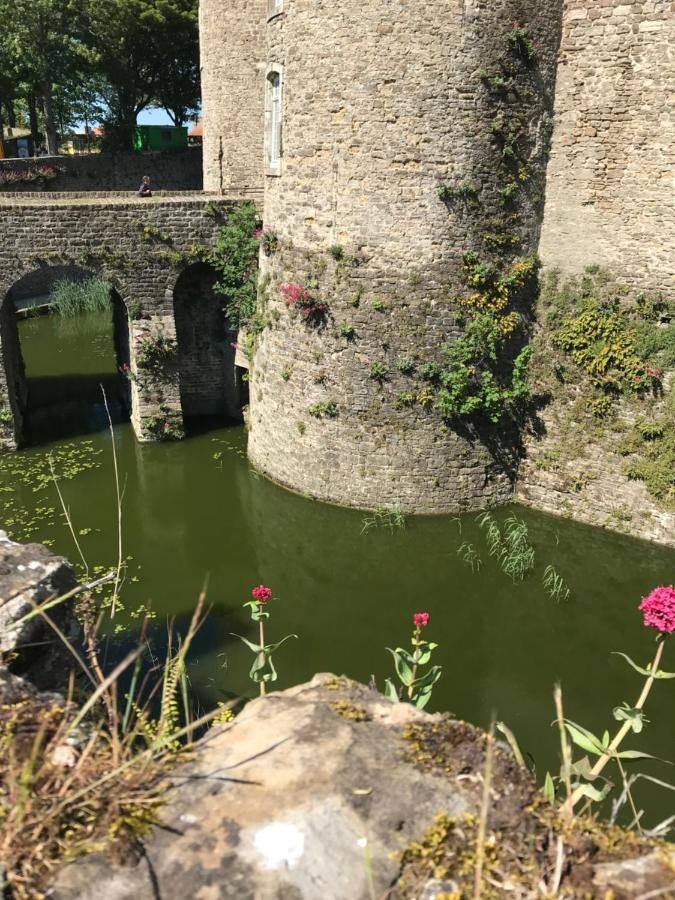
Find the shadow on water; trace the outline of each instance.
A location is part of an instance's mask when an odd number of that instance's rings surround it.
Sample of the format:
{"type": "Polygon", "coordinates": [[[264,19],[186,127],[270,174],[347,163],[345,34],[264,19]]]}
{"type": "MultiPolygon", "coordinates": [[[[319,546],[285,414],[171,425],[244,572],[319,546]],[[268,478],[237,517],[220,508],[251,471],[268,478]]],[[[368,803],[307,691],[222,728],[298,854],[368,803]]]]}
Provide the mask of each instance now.
{"type": "Polygon", "coordinates": [[[25,436],[29,444],[36,445],[80,435],[90,434],[108,428],[109,424],[103,397],[104,390],[113,424],[128,421],[129,417],[124,388],[117,374],[100,373],[96,374],[41,376],[27,379],[28,401],[25,417],[25,436]]]}

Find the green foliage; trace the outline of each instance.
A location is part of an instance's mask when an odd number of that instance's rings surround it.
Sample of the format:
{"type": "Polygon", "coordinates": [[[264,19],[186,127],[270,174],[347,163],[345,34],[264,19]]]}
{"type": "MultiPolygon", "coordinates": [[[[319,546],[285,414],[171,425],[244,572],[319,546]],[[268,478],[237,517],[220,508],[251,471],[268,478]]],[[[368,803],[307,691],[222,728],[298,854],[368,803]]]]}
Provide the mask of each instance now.
{"type": "Polygon", "coordinates": [[[414,407],[418,400],[417,394],[413,392],[402,392],[397,395],[396,404],[397,408],[401,409],[414,407]]]}
{"type": "Polygon", "coordinates": [[[486,540],[490,555],[497,558],[504,573],[511,577],[514,582],[521,581],[534,569],[535,551],[529,540],[529,531],[525,522],[512,514],[505,521],[502,528],[488,511],[479,515],[478,522],[480,526],[486,533],[486,540]]]}
{"type": "Polygon", "coordinates": [[[391,532],[406,528],[406,518],[404,513],[397,507],[389,508],[385,507],[381,507],[363,519],[361,533],[364,534],[374,529],[385,528],[391,532]]]}
{"type": "Polygon", "coordinates": [[[626,316],[618,307],[616,303],[608,305],[590,298],[582,301],[577,312],[559,326],[553,338],[554,345],[570,355],[574,362],[590,375],[594,384],[607,390],[625,392],[635,389],[636,379],[644,369],[644,364],[637,352],[634,332],[626,316]]]}
{"type": "Polygon", "coordinates": [[[383,312],[387,309],[386,305],[383,300],[378,299],[374,299],[371,304],[374,309],[379,312],[383,312]]]}
{"type": "Polygon", "coordinates": [[[445,184],[441,185],[438,189],[438,195],[441,200],[445,202],[461,201],[468,205],[473,205],[478,203],[479,191],[472,182],[463,182],[455,187],[445,184]]]}
{"type": "Polygon", "coordinates": [[[387,380],[388,376],[388,371],[385,365],[380,361],[376,361],[370,366],[369,375],[371,379],[376,381],[381,384],[387,380]]]}
{"type": "Polygon", "coordinates": [[[61,279],[54,284],[50,292],[49,302],[54,312],[65,317],[70,317],[87,312],[100,312],[110,308],[111,288],[107,281],[96,278],[92,278],[84,281],[75,281],[68,279],[61,279]]]}
{"type": "Polygon", "coordinates": [[[324,401],[311,405],[308,409],[308,413],[315,418],[320,418],[324,417],[333,418],[337,417],[338,413],[338,408],[335,402],[331,401],[324,401]]]}
{"type": "Polygon", "coordinates": [[[528,367],[533,351],[530,345],[523,348],[516,357],[509,377],[504,377],[501,372],[508,371],[505,345],[493,316],[488,313],[480,313],[468,325],[465,334],[443,349],[444,365],[439,376],[440,387],[437,394],[434,406],[445,417],[451,419],[459,418],[484,417],[496,425],[508,410],[516,411],[521,403],[529,397],[529,390],[526,379],[528,367]]]}
{"type": "Polygon", "coordinates": [[[177,350],[177,343],[175,339],[168,336],[159,330],[156,334],[150,335],[139,340],[136,349],[136,362],[138,367],[142,369],[150,369],[164,366],[175,357],[177,350]]]}
{"type": "Polygon", "coordinates": [[[396,675],[401,687],[396,687],[390,678],[385,680],[385,696],[393,702],[397,703],[405,700],[420,709],[424,708],[430,700],[434,685],[438,682],[442,673],[442,666],[432,666],[423,673],[422,668],[429,664],[433,652],[439,645],[435,643],[421,640],[421,629],[416,626],[411,641],[413,653],[401,647],[395,649],[387,648],[394,660],[396,675]]]}
{"type": "Polygon", "coordinates": [[[635,425],[633,439],[625,444],[622,449],[626,455],[630,456],[623,468],[624,473],[629,479],[643,481],[650,494],[668,509],[675,510],[675,414],[669,408],[661,422],[635,425]]]}
{"type": "Polygon", "coordinates": [[[399,372],[405,375],[410,375],[414,373],[415,367],[413,360],[407,357],[405,357],[398,360],[396,366],[399,372]]]}
{"type": "Polygon", "coordinates": [[[346,323],[341,323],[339,327],[339,332],[341,336],[346,338],[347,340],[351,340],[355,337],[356,331],[355,327],[353,325],[346,323]]]}
{"type": "Polygon", "coordinates": [[[253,235],[259,225],[258,217],[255,207],[252,203],[245,203],[232,211],[226,224],[221,228],[216,241],[213,262],[221,277],[215,289],[225,297],[225,313],[231,326],[236,329],[247,326],[256,315],[257,307],[257,260],[259,240],[253,235]]]}
{"type": "Polygon", "coordinates": [[[527,27],[523,25],[514,24],[514,27],[508,36],[508,40],[511,50],[517,55],[529,66],[534,65],[538,57],[538,52],[536,47],[527,27]]]}
{"type": "Polygon", "coordinates": [[[146,432],[154,439],[161,442],[168,442],[181,440],[185,436],[181,414],[172,410],[164,405],[160,405],[160,412],[143,420],[143,426],[146,432]]]}
{"type": "Polygon", "coordinates": [[[336,262],[339,262],[343,260],[345,256],[344,250],[342,246],[335,244],[337,245],[332,245],[329,249],[329,253],[336,262]]]}
{"type": "Polygon", "coordinates": [[[543,584],[550,598],[558,602],[569,599],[571,593],[569,588],[565,583],[562,577],[552,565],[548,565],[545,570],[543,578],[543,584]]]}

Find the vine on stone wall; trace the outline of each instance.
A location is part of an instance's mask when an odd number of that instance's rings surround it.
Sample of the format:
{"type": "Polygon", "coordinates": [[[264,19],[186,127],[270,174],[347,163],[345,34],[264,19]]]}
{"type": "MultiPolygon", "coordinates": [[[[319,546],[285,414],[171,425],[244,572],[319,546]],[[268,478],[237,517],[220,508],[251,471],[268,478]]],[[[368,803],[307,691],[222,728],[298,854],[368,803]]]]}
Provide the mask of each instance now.
{"type": "Polygon", "coordinates": [[[505,415],[518,416],[529,397],[527,373],[532,354],[528,334],[528,323],[537,291],[538,261],[536,257],[517,255],[525,239],[523,192],[531,177],[529,165],[536,146],[531,120],[540,114],[542,99],[535,70],[539,54],[526,25],[515,23],[507,37],[505,49],[492,66],[479,72],[487,107],[492,117],[490,140],[483,163],[487,170],[496,172],[500,186],[491,191],[478,189],[472,179],[455,186],[441,185],[438,196],[451,208],[461,203],[470,224],[474,247],[463,254],[463,272],[467,290],[453,299],[465,334],[442,348],[440,365],[429,380],[435,388],[434,407],[447,419],[486,419],[496,425],[505,415]]]}

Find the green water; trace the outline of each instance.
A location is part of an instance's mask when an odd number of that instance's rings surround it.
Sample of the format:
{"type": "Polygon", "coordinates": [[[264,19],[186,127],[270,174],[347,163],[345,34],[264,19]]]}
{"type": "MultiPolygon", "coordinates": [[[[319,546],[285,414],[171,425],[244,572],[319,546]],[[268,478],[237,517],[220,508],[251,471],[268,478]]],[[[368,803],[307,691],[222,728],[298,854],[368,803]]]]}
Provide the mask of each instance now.
{"type": "MultiPolygon", "coordinates": [[[[292,632],[300,637],[278,652],[279,689],[304,680],[319,671],[333,671],[366,681],[374,674],[380,686],[393,668],[386,649],[407,642],[413,611],[431,613],[428,637],[440,644],[436,659],[445,669],[430,706],[486,726],[493,714],[504,720],[535,759],[540,773],[557,765],[552,688],[560,680],[568,716],[597,732],[615,727],[610,710],[625,700],[634,705],[641,680],[612,650],[621,650],[644,664],[654,652],[653,634],[643,628],[636,604],[652,587],[673,582],[675,552],[524,509],[514,509],[527,523],[536,552],[536,569],[523,583],[514,585],[488,555],[483,534],[473,516],[410,518],[404,531],[374,530],[361,535],[363,513],[314,503],[280,489],[252,471],[245,458],[246,434],[241,427],[217,428],[178,444],[138,445],[129,423],[115,426],[115,443],[124,486],[124,551],[133,557],[124,591],[126,633],[117,637],[119,653],[139,627],[130,610],[142,603],[157,611],[156,638],[161,643],[167,615],[184,624],[207,577],[211,614],[197,639],[190,667],[190,679],[204,706],[234,694],[252,694],[247,677],[251,654],[231,633],[255,636],[241,605],[260,581],[273,587],[275,593],[269,635],[272,640],[292,632]],[[572,590],[568,602],[552,602],[541,585],[544,568],[553,563],[572,590]],[[456,552],[463,540],[474,543],[485,565],[474,574],[456,552]]],[[[4,515],[32,520],[32,540],[51,540],[53,548],[75,560],[74,546],[58,514],[43,512],[57,503],[52,485],[34,493],[34,471],[43,471],[46,452],[61,449],[60,466],[75,471],[84,463],[94,465],[61,484],[77,530],[93,529],[79,538],[88,563],[111,565],[116,559],[116,515],[110,434],[100,430],[69,442],[45,442],[0,463],[4,487],[16,487],[16,493],[0,494],[4,515]],[[33,482],[20,485],[22,475],[33,482]]],[[[56,319],[44,318],[20,324],[28,376],[70,375],[115,375],[111,341],[94,342],[91,352],[56,319]]],[[[674,682],[657,683],[646,713],[652,722],[629,745],[675,760],[674,682]]],[[[649,787],[640,793],[652,824],[675,811],[675,794],[649,787]]],[[[651,762],[641,768],[675,783],[672,767],[651,762]]],[[[675,671],[675,646],[666,648],[665,667],[675,671]]],[[[97,323],[104,337],[111,331],[106,316],[97,323]]]]}

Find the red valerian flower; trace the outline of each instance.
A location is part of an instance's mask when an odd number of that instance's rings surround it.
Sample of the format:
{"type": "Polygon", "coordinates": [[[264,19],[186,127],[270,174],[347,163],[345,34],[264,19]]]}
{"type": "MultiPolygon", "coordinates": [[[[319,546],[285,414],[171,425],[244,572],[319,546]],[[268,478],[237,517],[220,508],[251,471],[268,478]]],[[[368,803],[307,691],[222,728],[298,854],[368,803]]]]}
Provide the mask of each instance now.
{"type": "Polygon", "coordinates": [[[657,629],[660,633],[670,633],[675,632],[675,589],[671,585],[654,588],[648,596],[642,599],[639,608],[644,614],[644,626],[657,629]]]}
{"type": "Polygon", "coordinates": [[[415,627],[418,628],[426,627],[428,624],[430,619],[430,615],[425,612],[420,613],[415,613],[413,617],[413,622],[415,627]]]}
{"type": "Polygon", "coordinates": [[[264,603],[268,601],[272,596],[272,590],[262,584],[252,589],[251,593],[253,598],[260,603],[264,603]]]}

